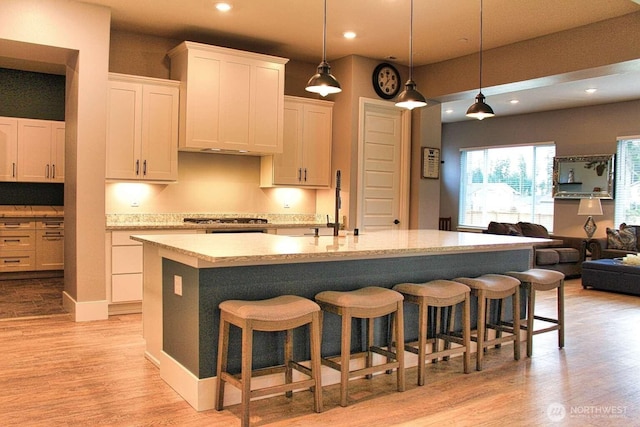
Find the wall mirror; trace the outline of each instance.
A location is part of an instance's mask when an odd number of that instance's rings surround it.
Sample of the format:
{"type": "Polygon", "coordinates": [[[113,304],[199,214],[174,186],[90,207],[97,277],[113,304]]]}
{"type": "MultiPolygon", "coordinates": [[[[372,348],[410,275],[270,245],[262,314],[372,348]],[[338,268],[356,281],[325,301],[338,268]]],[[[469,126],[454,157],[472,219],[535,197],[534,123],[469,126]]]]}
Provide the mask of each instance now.
{"type": "Polygon", "coordinates": [[[553,169],[553,197],[558,198],[577,199],[595,197],[593,198],[613,199],[614,161],[614,155],[590,155],[586,156],[577,156],[555,157],[553,169]]]}

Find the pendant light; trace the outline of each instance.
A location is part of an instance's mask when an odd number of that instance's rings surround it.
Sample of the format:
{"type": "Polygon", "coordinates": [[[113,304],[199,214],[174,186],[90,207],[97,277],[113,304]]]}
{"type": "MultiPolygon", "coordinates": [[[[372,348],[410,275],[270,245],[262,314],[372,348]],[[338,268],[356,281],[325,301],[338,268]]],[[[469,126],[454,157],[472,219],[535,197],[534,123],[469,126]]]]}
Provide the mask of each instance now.
{"type": "Polygon", "coordinates": [[[484,118],[493,117],[495,114],[491,107],[485,103],[485,98],[482,92],[482,61],[483,19],[483,0],[480,0],[480,41],[479,64],[480,74],[479,83],[479,93],[476,97],[475,103],[468,108],[466,115],[467,117],[476,118],[479,120],[483,120],[484,118]]]}
{"type": "Polygon", "coordinates": [[[405,84],[405,88],[399,95],[395,105],[399,107],[411,110],[415,108],[423,107],[427,105],[426,99],[424,97],[421,93],[417,91],[415,83],[412,78],[413,61],[412,58],[412,44],[413,22],[413,0],[411,0],[410,21],[410,61],[409,78],[405,84]]]}
{"type": "Polygon", "coordinates": [[[323,35],[323,58],[318,67],[317,73],[310,78],[305,89],[310,92],[317,93],[324,97],[329,94],[338,93],[342,91],[340,84],[330,72],[330,67],[326,60],[326,28],[327,6],[326,0],[324,0],[324,12],[323,35]]]}

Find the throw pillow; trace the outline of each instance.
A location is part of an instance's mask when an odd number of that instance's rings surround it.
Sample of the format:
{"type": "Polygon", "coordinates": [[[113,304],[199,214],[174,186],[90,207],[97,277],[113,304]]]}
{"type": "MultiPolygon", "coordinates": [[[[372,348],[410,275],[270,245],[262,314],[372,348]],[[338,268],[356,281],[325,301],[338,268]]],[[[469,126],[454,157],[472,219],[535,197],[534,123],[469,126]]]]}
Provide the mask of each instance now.
{"type": "Polygon", "coordinates": [[[636,251],[637,247],[636,232],[635,227],[626,227],[620,230],[613,230],[609,228],[606,229],[607,239],[607,247],[610,249],[615,249],[631,251],[636,251]]]}
{"type": "Polygon", "coordinates": [[[507,223],[502,223],[491,221],[488,226],[487,232],[491,234],[509,235],[516,236],[521,236],[523,235],[520,229],[517,224],[507,223]]]}

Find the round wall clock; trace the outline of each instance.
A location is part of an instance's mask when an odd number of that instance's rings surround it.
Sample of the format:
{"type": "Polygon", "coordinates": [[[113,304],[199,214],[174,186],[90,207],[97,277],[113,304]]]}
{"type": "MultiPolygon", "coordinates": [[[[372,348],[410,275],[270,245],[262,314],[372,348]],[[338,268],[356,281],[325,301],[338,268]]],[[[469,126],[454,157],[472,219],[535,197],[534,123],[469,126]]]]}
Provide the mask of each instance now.
{"type": "Polygon", "coordinates": [[[372,76],[372,80],[373,88],[380,97],[384,99],[391,99],[399,93],[401,85],[400,75],[397,69],[392,65],[388,63],[382,63],[375,67],[372,76]]]}

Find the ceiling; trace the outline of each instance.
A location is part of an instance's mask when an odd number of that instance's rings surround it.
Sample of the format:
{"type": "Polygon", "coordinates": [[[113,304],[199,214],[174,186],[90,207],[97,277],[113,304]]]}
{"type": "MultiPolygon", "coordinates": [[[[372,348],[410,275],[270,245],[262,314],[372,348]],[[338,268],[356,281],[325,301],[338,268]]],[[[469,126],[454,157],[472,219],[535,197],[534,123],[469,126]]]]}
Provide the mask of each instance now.
{"type": "MultiPolygon", "coordinates": [[[[108,6],[112,11],[112,27],[117,30],[148,34],[182,40],[193,40],[285,57],[311,63],[319,63],[322,55],[323,0],[227,0],[233,7],[228,13],[220,13],[214,7],[217,0],[82,0],[87,3],[108,6]]],[[[351,55],[357,55],[409,65],[410,0],[327,0],[327,61],[351,55]],[[356,31],[356,39],[348,40],[341,35],[348,30],[356,31]]],[[[483,3],[483,45],[486,50],[640,11],[639,0],[488,0],[483,3]]],[[[640,98],[640,66],[635,65],[635,69],[619,70],[598,70],[578,76],[565,83],[554,81],[552,86],[539,81],[535,88],[523,91],[516,87],[484,92],[497,114],[515,114],[640,98]],[[599,91],[589,96],[584,96],[585,85],[597,87],[599,91]],[[509,101],[518,97],[521,102],[513,106],[509,101]],[[507,107],[501,113],[503,102],[507,107]]],[[[416,0],[414,4],[413,61],[415,66],[432,63],[476,53],[479,47],[479,22],[480,2],[471,0],[416,0]]],[[[443,122],[463,120],[466,109],[473,101],[473,97],[461,100],[442,100],[443,122]],[[455,113],[445,113],[452,108],[455,113]]]]}

